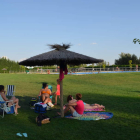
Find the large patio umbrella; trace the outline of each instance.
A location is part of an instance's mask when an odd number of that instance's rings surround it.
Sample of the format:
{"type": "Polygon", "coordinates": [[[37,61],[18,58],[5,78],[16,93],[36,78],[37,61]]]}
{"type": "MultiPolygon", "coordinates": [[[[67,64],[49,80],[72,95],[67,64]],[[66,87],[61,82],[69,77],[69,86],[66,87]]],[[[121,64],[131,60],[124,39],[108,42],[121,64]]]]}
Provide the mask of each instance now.
{"type": "Polygon", "coordinates": [[[70,47],[70,44],[66,44],[58,45],[60,44],[56,44],[52,45],[49,45],[52,49],[56,49],[55,50],[37,55],[25,60],[20,62],[19,64],[22,65],[29,66],[33,66],[54,65],[59,65],[60,67],[60,99],[61,113],[61,117],[64,117],[63,106],[63,93],[62,72],[67,69],[66,68],[67,64],[72,65],[88,64],[95,63],[103,62],[103,60],[102,59],[98,59],[94,58],[84,55],[70,51],[66,50],[70,47]]]}

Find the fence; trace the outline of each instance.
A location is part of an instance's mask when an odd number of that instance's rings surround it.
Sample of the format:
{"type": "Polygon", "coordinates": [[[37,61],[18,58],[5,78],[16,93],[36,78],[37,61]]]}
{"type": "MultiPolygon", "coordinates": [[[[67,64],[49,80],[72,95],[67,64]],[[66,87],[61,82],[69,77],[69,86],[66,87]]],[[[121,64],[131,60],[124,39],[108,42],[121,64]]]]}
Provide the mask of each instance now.
{"type": "MultiPolygon", "coordinates": [[[[72,72],[76,73],[83,72],[103,72],[118,71],[131,71],[129,72],[134,71],[140,71],[140,68],[132,67],[133,68],[127,67],[123,67],[117,68],[119,67],[114,68],[116,67],[113,67],[109,68],[74,68],[68,69],[69,74],[70,73],[74,73],[72,72]]],[[[59,73],[59,69],[43,69],[37,70],[31,69],[33,70],[29,70],[29,73],[44,74],[50,74],[48,73],[53,74],[58,74],[59,73]]]]}

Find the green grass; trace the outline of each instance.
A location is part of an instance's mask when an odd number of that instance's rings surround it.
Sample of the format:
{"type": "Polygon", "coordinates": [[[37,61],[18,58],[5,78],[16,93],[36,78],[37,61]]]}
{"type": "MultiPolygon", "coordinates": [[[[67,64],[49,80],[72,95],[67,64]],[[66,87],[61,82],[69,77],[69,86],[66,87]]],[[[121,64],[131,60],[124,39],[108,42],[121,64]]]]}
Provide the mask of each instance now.
{"type": "MultiPolygon", "coordinates": [[[[55,91],[56,85],[56,80],[58,77],[58,75],[50,75],[18,74],[0,74],[0,78],[1,80],[0,84],[5,85],[13,84],[16,85],[16,95],[20,100],[20,104],[22,107],[19,111],[19,115],[16,116],[12,115],[5,115],[4,119],[0,118],[0,140],[26,139],[24,138],[18,138],[15,134],[19,132],[23,133],[26,132],[28,135],[28,139],[33,140],[45,140],[43,139],[52,140],[74,140],[72,139],[81,140],[131,140],[140,140],[140,90],[140,73],[128,73],[122,74],[104,74],[82,75],[66,75],[63,81],[64,103],[66,103],[66,97],[70,94],[74,95],[77,93],[81,93],[83,96],[83,100],[88,103],[97,103],[105,105],[107,112],[111,112],[115,115],[110,120],[84,121],[74,120],[63,118],[52,118],[51,123],[43,125],[40,127],[36,125],[35,119],[38,114],[34,113],[34,110],[30,110],[29,103],[30,99],[37,96],[41,87],[41,82],[47,82],[53,86],[53,91],[55,91]]],[[[51,117],[55,116],[57,111],[58,111],[59,105],[57,107],[52,110],[47,112],[47,115],[51,117]]],[[[58,101],[59,104],[61,103],[58,101]]]]}

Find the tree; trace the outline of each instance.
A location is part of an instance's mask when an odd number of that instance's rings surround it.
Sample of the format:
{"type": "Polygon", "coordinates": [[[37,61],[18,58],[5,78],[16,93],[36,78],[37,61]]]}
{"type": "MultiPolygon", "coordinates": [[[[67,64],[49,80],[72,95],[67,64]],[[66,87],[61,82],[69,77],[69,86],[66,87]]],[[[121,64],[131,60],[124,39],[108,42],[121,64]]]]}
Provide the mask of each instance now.
{"type": "Polygon", "coordinates": [[[25,72],[25,66],[21,65],[21,67],[20,65],[21,71],[25,72]]]}
{"type": "Polygon", "coordinates": [[[132,68],[132,60],[129,60],[129,67],[132,68]]]}
{"type": "Polygon", "coordinates": [[[80,67],[87,67],[87,65],[85,64],[81,64],[80,67]]]}
{"type": "Polygon", "coordinates": [[[108,61],[108,67],[110,65],[108,61]]]}
{"type": "Polygon", "coordinates": [[[132,60],[132,64],[140,64],[140,59],[138,59],[138,57],[134,54],[130,55],[132,54],[126,53],[122,53],[118,55],[120,56],[119,59],[115,59],[115,65],[129,65],[129,60],[132,60]]]}
{"type": "Polygon", "coordinates": [[[106,65],[107,64],[103,63],[102,67],[105,69],[106,65]]]}
{"type": "Polygon", "coordinates": [[[138,64],[139,63],[138,60],[137,56],[134,54],[132,55],[131,56],[133,64],[138,64]]]}
{"type": "Polygon", "coordinates": [[[134,44],[136,44],[137,41],[140,45],[140,39],[134,38],[136,39],[133,39],[134,44]]]}
{"type": "Polygon", "coordinates": [[[13,61],[8,59],[4,57],[0,58],[0,73],[3,73],[2,69],[5,68],[8,70],[5,72],[14,71],[19,71],[20,70],[20,66],[19,66],[18,62],[13,61]]]}
{"type": "Polygon", "coordinates": [[[104,68],[104,70],[107,65],[107,62],[105,61],[101,62],[96,64],[96,65],[104,68]]]}

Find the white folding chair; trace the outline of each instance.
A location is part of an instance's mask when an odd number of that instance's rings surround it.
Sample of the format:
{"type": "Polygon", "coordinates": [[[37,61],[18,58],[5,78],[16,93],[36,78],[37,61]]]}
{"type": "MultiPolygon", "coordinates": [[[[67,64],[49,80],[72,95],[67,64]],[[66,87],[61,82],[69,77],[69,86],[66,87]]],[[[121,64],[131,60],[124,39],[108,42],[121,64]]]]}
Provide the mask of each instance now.
{"type": "MultiPolygon", "coordinates": [[[[2,118],[4,118],[5,111],[6,113],[7,114],[14,114],[15,112],[15,104],[14,104],[9,107],[8,108],[8,103],[11,102],[13,103],[13,100],[8,101],[4,101],[2,97],[1,96],[0,94],[0,110],[2,110],[2,118]]],[[[1,115],[0,114],[0,116],[1,116],[1,115]]]]}
{"type": "Polygon", "coordinates": [[[7,93],[6,96],[15,96],[15,94],[16,86],[14,85],[7,85],[7,91],[6,89],[7,93]]]}

